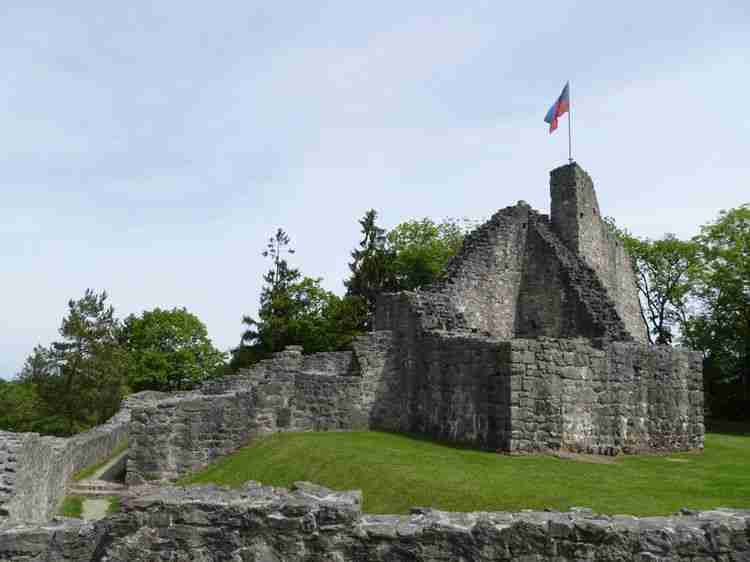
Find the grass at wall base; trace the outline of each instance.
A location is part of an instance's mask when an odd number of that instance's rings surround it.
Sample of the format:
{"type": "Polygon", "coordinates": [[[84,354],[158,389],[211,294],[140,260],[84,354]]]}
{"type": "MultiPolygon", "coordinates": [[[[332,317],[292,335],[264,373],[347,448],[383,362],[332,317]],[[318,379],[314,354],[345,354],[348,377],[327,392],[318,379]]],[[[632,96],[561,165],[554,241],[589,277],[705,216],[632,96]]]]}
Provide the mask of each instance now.
{"type": "Polygon", "coordinates": [[[364,511],[372,513],[407,513],[411,507],[418,506],[454,511],[516,511],[524,509],[566,510],[575,506],[591,507],[596,512],[610,514],[652,515],[672,514],[682,508],[701,510],[723,507],[750,509],[750,432],[742,431],[707,433],[704,452],[661,455],[620,456],[607,463],[564,459],[551,456],[511,456],[466,449],[409,436],[377,432],[282,433],[261,438],[204,470],[179,481],[183,485],[209,483],[238,487],[248,480],[257,480],[265,484],[288,487],[296,481],[310,481],[338,490],[362,489],[364,496],[364,511]]]}

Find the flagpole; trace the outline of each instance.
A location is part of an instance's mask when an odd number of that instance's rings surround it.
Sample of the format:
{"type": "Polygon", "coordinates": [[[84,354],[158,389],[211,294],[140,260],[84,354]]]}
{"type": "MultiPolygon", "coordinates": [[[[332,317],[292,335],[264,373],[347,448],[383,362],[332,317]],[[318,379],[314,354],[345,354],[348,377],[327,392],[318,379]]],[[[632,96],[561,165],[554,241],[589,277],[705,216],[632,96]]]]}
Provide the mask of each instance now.
{"type": "Polygon", "coordinates": [[[569,163],[571,164],[573,163],[572,154],[572,140],[571,131],[572,101],[572,97],[570,93],[570,87],[568,81],[568,98],[569,102],[568,113],[568,119],[569,125],[568,129],[569,145],[569,163]]]}

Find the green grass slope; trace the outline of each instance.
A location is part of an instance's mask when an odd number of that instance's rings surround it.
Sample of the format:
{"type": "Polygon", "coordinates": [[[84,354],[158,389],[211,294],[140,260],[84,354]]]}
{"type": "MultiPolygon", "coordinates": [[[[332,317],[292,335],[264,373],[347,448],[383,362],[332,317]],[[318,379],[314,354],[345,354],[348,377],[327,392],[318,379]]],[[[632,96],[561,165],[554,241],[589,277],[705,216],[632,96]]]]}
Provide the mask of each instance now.
{"type": "Polygon", "coordinates": [[[750,508],[750,434],[707,434],[705,452],[677,454],[666,456],[622,456],[607,465],[545,456],[510,456],[461,448],[408,436],[376,432],[296,433],[277,434],[260,439],[202,471],[181,480],[181,484],[214,483],[236,487],[251,479],[272,485],[289,487],[294,481],[307,480],[338,490],[361,489],[364,495],[364,510],[371,513],[406,513],[413,505],[455,511],[514,511],[524,509],[543,509],[566,510],[573,506],[591,507],[599,513],[647,515],[670,514],[683,507],[706,509],[720,507],[750,508]]]}

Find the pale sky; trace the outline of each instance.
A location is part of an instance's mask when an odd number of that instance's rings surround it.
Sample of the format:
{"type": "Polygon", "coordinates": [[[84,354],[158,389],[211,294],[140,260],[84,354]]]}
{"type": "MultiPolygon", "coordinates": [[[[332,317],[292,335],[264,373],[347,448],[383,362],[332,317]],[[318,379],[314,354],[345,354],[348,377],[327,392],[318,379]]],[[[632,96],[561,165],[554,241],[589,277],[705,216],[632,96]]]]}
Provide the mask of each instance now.
{"type": "Polygon", "coordinates": [[[0,125],[2,196],[0,208],[0,275],[3,291],[0,331],[0,376],[13,376],[35,345],[53,342],[69,299],[81,297],[86,289],[106,290],[120,317],[155,307],[184,306],[204,321],[215,344],[225,350],[239,343],[242,315],[255,312],[266,262],[259,253],[277,226],[288,230],[297,252],[292,263],[340,294],[350,252],[359,240],[358,218],[374,207],[387,228],[411,218],[484,217],[523,198],[543,213],[549,210],[548,173],[567,159],[567,119],[551,137],[542,119],[567,79],[571,81],[574,157],[595,180],[602,211],[637,235],[657,237],[669,231],[688,238],[722,209],[750,202],[750,5],[746,0],[722,1],[541,2],[457,1],[303,2],[191,2],[166,0],[118,2],[29,0],[4,4],[0,27],[0,125]]]}

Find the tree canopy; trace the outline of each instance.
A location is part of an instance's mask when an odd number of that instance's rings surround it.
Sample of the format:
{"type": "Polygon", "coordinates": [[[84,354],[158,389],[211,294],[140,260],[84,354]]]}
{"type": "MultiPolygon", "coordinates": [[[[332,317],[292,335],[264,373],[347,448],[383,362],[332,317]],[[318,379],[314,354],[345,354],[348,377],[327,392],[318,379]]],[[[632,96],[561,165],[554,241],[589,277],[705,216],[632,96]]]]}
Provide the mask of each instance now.
{"type": "Polygon", "coordinates": [[[463,229],[457,221],[448,219],[438,222],[428,218],[412,220],[401,223],[387,234],[387,243],[393,259],[393,269],[398,290],[412,290],[428,286],[437,281],[444,271],[449,261],[460,249],[464,238],[463,229]]]}
{"type": "MultiPolygon", "coordinates": [[[[325,289],[321,278],[307,276],[288,262],[295,253],[290,236],[280,227],[259,253],[271,263],[264,276],[257,314],[243,316],[244,332],[227,368],[224,355],[210,341],[205,325],[185,308],[153,309],[118,320],[105,292],[86,291],[81,299],[70,300],[59,330],[60,338],[47,346],[36,346],[15,381],[0,381],[0,428],[66,436],[104,421],[118,409],[121,399],[129,392],[143,390],[177,390],[191,388],[207,378],[251,364],[291,345],[300,345],[306,353],[349,349],[353,338],[371,328],[375,302],[380,293],[427,288],[441,278],[449,261],[462,246],[465,228],[460,221],[449,219],[437,222],[427,218],[405,221],[389,231],[378,225],[378,213],[371,209],[359,221],[362,237],[351,254],[350,275],[344,282],[346,294],[343,298],[325,289]]],[[[715,221],[703,226],[696,237],[684,241],[669,233],[658,239],[639,238],[623,230],[617,230],[633,259],[643,317],[652,343],[666,345],[678,343],[703,352],[705,388],[713,416],[750,418],[750,205],[745,205],[722,212],[715,221]]]]}
{"type": "Polygon", "coordinates": [[[199,319],[184,308],[175,308],[169,311],[156,308],[138,315],[132,314],[125,319],[119,338],[128,355],[127,376],[127,384],[134,391],[147,390],[183,390],[192,388],[204,380],[218,374],[224,364],[224,354],[215,348],[208,336],[206,327],[199,319]]]}
{"type": "Polygon", "coordinates": [[[720,397],[714,408],[728,413],[733,417],[750,418],[750,205],[744,205],[727,211],[722,211],[716,221],[703,226],[696,240],[700,247],[699,253],[700,265],[698,269],[695,294],[699,304],[699,311],[686,323],[686,335],[693,347],[703,351],[705,358],[707,389],[720,397]]]}
{"type": "Polygon", "coordinates": [[[118,342],[119,323],[115,317],[113,307],[106,302],[107,296],[106,292],[97,293],[88,288],[82,298],[68,301],[68,314],[63,318],[59,332],[62,339],[52,343],[50,347],[38,346],[27,360],[19,378],[24,382],[33,384],[40,399],[42,416],[45,420],[46,432],[69,435],[105,421],[115,413],[125,392],[123,373],[125,369],[126,354],[118,342]]]}
{"type": "Polygon", "coordinates": [[[367,304],[368,314],[362,325],[363,330],[371,329],[377,296],[382,293],[417,289],[426,287],[437,281],[444,272],[448,262],[459,250],[463,242],[464,230],[460,222],[454,219],[446,219],[438,223],[428,218],[406,221],[396,226],[389,232],[376,224],[377,212],[371,208],[360,221],[362,238],[357,248],[351,252],[352,261],[349,265],[351,275],[344,283],[347,288],[347,295],[361,297],[367,304]]]}
{"type": "Polygon", "coordinates": [[[650,343],[661,344],[671,344],[675,338],[676,331],[683,330],[688,316],[688,300],[695,287],[699,263],[698,256],[699,246],[694,240],[684,241],[668,233],[661,240],[639,239],[626,232],[620,233],[634,263],[635,275],[641,303],[642,316],[648,327],[648,335],[650,343]]]}
{"type": "Polygon", "coordinates": [[[247,315],[242,320],[246,328],[241,338],[240,346],[233,351],[231,369],[237,369],[251,364],[291,345],[301,345],[305,353],[347,349],[353,337],[361,333],[362,318],[367,314],[364,299],[352,296],[340,297],[322,288],[322,279],[303,276],[297,268],[291,267],[285,257],[294,253],[289,235],[282,229],[278,229],[275,235],[270,238],[262,255],[271,261],[271,267],[264,276],[257,318],[247,315]]]}

